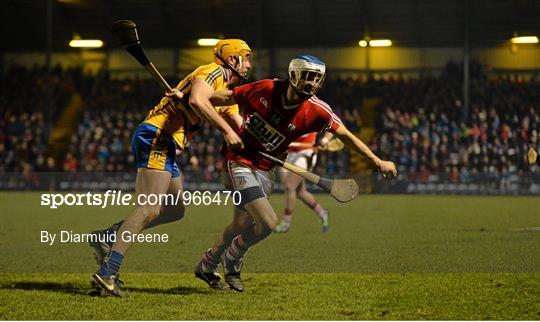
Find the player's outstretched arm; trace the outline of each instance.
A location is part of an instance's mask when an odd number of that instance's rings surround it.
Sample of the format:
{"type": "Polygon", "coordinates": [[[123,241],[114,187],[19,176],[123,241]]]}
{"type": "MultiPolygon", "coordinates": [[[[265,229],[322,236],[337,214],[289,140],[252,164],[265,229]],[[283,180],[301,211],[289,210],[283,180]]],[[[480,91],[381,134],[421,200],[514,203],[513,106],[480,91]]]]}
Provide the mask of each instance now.
{"type": "Polygon", "coordinates": [[[210,99],[214,93],[214,90],[207,83],[200,79],[195,78],[192,83],[192,88],[189,100],[190,106],[198,111],[215,127],[223,134],[228,146],[235,148],[243,148],[243,143],[241,139],[237,134],[218,113],[210,101],[210,99]]]}
{"type": "Polygon", "coordinates": [[[394,162],[382,160],[378,157],[371,151],[367,145],[349,131],[344,125],[340,125],[335,133],[343,142],[347,147],[363,155],[371,161],[381,173],[385,175],[389,174],[393,176],[397,176],[397,172],[394,162]]]}
{"type": "Polygon", "coordinates": [[[328,131],[324,133],[324,134],[320,140],[317,145],[321,151],[326,151],[328,142],[333,138],[334,134],[328,131]]]}
{"type": "MultiPolygon", "coordinates": [[[[229,106],[237,104],[232,90],[221,90],[215,91],[211,98],[210,97],[210,102],[215,106],[229,106]]],[[[228,115],[224,115],[223,117],[231,127],[238,133],[239,133],[241,127],[243,122],[243,120],[240,114],[232,114],[228,115]]]]}

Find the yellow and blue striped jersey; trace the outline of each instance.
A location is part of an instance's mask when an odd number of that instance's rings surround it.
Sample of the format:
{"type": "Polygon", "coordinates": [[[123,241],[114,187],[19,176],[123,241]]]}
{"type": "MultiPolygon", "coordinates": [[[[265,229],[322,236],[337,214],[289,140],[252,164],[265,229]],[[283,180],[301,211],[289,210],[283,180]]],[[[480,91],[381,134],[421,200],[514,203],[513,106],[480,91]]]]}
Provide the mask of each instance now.
{"type": "MultiPolygon", "coordinates": [[[[216,63],[212,63],[198,67],[190,74],[180,81],[176,88],[185,95],[181,102],[177,103],[183,105],[183,110],[191,114],[190,118],[196,119],[196,124],[190,124],[185,118],[181,109],[173,104],[169,104],[169,98],[165,96],[161,100],[148,114],[144,122],[151,124],[171,135],[179,148],[183,149],[195,132],[196,125],[201,121],[191,109],[188,103],[193,80],[197,78],[202,79],[216,91],[225,89],[227,88],[228,76],[224,68],[216,63]]],[[[240,113],[237,105],[222,107],[216,107],[216,111],[223,116],[228,116],[240,113]]]]}

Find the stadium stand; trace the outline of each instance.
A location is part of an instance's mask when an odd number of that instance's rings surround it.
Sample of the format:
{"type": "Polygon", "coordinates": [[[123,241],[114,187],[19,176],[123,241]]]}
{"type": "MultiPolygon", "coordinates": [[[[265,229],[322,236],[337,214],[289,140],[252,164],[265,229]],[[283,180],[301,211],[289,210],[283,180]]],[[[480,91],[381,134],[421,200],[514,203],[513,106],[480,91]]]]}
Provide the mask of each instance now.
{"type": "MultiPolygon", "coordinates": [[[[362,116],[367,115],[365,101],[376,97],[373,141],[369,140],[370,146],[383,157],[396,161],[403,179],[408,183],[405,189],[402,184],[393,185],[411,192],[421,192],[440,184],[453,183],[452,189],[467,189],[471,187],[458,184],[481,183],[477,188],[510,186],[521,179],[540,174],[537,166],[530,167],[526,162],[526,152],[531,145],[539,149],[540,115],[540,84],[538,80],[525,81],[507,76],[489,78],[482,65],[472,62],[471,67],[471,112],[464,116],[461,99],[462,72],[457,64],[449,63],[439,76],[425,76],[418,78],[361,79],[336,77],[328,79],[319,96],[324,98],[342,118],[349,129],[359,133],[364,126],[362,116]]],[[[31,178],[33,172],[133,172],[134,168],[130,142],[132,132],[161,94],[151,80],[134,78],[114,79],[105,70],[97,75],[86,76],[78,69],[56,67],[51,74],[54,87],[51,104],[46,105],[44,83],[46,73],[43,68],[36,67],[29,69],[12,65],[2,78],[0,133],[0,173],[17,172],[31,178]],[[55,158],[48,143],[50,133],[74,93],[81,94],[83,107],[71,134],[66,137],[61,155],[55,158]]],[[[180,162],[187,175],[205,182],[219,182],[219,171],[222,165],[220,154],[221,135],[206,123],[180,158],[180,162]]],[[[342,177],[348,173],[352,158],[348,152],[342,153],[320,153],[316,171],[332,177],[342,177]]]]}
{"type": "Polygon", "coordinates": [[[399,171],[407,174],[409,183],[419,183],[408,187],[413,190],[427,191],[434,188],[436,184],[454,183],[439,189],[453,189],[510,190],[512,185],[519,182],[528,184],[519,178],[530,178],[539,171],[538,166],[529,167],[526,156],[529,147],[539,148],[538,134],[540,130],[540,82],[533,80],[526,82],[510,77],[499,77],[489,81],[480,64],[471,65],[471,113],[464,115],[460,98],[461,70],[454,64],[448,64],[440,78],[427,77],[414,80],[396,80],[381,83],[378,89],[382,99],[377,127],[378,134],[374,143],[375,150],[385,157],[397,161],[399,171]]]}

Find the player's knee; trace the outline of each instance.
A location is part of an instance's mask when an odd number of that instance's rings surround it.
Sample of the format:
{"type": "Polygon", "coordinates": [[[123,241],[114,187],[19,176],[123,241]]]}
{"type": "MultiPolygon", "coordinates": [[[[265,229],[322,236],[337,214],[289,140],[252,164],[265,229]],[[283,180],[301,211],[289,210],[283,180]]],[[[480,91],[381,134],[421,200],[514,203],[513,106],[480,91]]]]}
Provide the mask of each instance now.
{"type": "Polygon", "coordinates": [[[163,207],[161,210],[160,216],[168,218],[171,221],[176,221],[180,220],[184,217],[185,213],[185,208],[182,206],[171,206],[167,207],[163,207]]]}
{"type": "Polygon", "coordinates": [[[233,221],[229,227],[233,232],[238,232],[248,228],[249,226],[253,224],[253,222],[250,218],[248,219],[242,219],[233,221]]]}
{"type": "Polygon", "coordinates": [[[180,220],[184,217],[185,213],[185,209],[183,208],[180,208],[176,209],[169,211],[168,217],[172,219],[172,221],[176,221],[180,220]]]}
{"type": "Polygon", "coordinates": [[[177,208],[174,212],[174,216],[175,220],[181,220],[185,215],[185,208],[183,207],[177,207],[177,208]]]}
{"type": "Polygon", "coordinates": [[[277,217],[278,216],[266,216],[265,219],[260,222],[260,228],[262,232],[267,233],[271,233],[275,228],[278,224],[279,220],[277,217]]]}

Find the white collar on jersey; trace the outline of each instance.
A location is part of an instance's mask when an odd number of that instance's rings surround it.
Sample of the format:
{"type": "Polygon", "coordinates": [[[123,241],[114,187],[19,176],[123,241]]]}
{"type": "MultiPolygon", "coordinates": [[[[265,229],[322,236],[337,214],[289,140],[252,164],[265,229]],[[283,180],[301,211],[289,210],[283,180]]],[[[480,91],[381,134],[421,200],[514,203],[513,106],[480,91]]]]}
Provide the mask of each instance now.
{"type": "Polygon", "coordinates": [[[224,77],[225,83],[228,83],[229,81],[229,76],[226,70],[223,66],[219,66],[221,67],[222,74],[224,77]]]}

